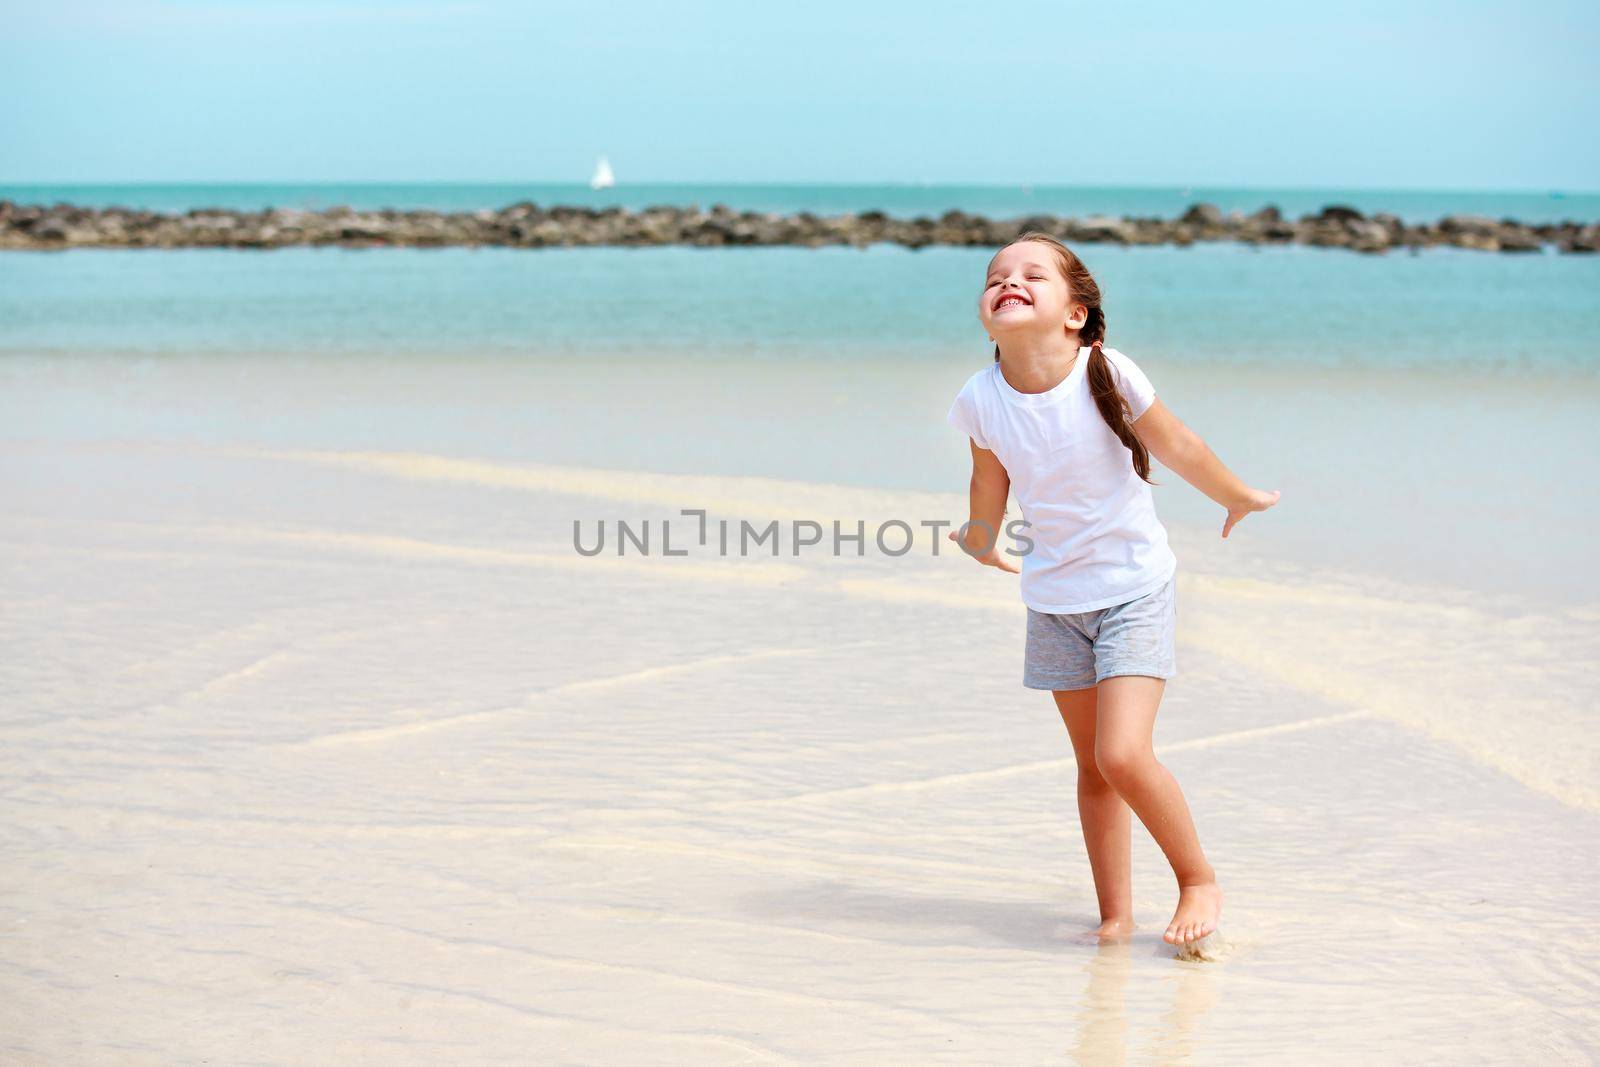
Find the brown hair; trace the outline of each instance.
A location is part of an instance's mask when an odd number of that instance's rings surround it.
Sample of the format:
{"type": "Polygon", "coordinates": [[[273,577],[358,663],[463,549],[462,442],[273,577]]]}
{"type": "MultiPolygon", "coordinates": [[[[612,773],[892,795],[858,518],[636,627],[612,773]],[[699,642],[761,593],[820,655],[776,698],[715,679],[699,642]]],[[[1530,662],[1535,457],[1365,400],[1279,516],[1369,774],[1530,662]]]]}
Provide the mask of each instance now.
{"type": "MultiPolygon", "coordinates": [[[[1103,351],[1106,328],[1106,320],[1097,283],[1079,257],[1056,237],[1040,231],[1027,231],[1003,247],[1027,241],[1037,242],[1050,246],[1055,252],[1072,301],[1085,304],[1088,310],[1085,325],[1078,330],[1080,341],[1091,346],[1086,371],[1092,396],[1102,417],[1121,442],[1131,451],[1134,470],[1144,481],[1155,484],[1149,476],[1150,464],[1148,450],[1132,429],[1128,403],[1117,388],[1117,375],[1103,351]]],[[[996,343],[994,359],[1000,361],[1000,347],[996,343]]]]}

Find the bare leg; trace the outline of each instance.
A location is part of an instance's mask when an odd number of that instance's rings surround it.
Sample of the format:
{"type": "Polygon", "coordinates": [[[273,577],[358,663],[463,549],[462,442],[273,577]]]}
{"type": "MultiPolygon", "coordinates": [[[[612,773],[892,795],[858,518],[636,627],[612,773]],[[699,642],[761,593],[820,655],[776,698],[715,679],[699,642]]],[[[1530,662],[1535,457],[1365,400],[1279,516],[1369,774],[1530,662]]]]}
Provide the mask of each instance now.
{"type": "Polygon", "coordinates": [[[1087,689],[1054,691],[1053,696],[1070,735],[1077,762],[1077,804],[1097,896],[1101,923],[1094,933],[1101,941],[1126,937],[1134,928],[1131,899],[1131,810],[1101,774],[1095,761],[1097,691],[1092,687],[1087,689]]]}
{"type": "Polygon", "coordinates": [[[1153,723],[1166,684],[1162,679],[1144,676],[1118,676],[1105,679],[1098,686],[1095,761],[1102,775],[1135,812],[1165,854],[1179,883],[1178,907],[1163,936],[1168,943],[1181,944],[1204,937],[1217,929],[1223,899],[1214,871],[1203,853],[1188,805],[1175,778],[1153,755],[1153,723]]]}

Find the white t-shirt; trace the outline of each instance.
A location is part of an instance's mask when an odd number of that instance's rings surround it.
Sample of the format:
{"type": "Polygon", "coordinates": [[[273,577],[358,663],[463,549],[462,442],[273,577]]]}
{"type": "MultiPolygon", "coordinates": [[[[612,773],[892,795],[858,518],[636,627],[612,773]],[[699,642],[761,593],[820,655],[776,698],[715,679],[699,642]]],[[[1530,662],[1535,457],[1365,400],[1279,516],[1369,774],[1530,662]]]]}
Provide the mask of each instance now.
{"type": "MultiPolygon", "coordinates": [[[[1017,531],[1034,542],[1021,560],[1020,592],[1026,606],[1050,614],[1077,614],[1123,603],[1158,590],[1175,573],[1177,562],[1155,512],[1151,489],[1133,469],[1132,454],[1105,422],[1090,393],[1086,374],[1090,349],[1083,346],[1067,377],[1049,392],[1022,394],[1006,381],[996,361],[971,376],[957,396],[946,418],[983,448],[994,452],[1010,476],[1011,491],[1029,525],[1017,531]]],[[[1115,348],[1102,348],[1134,419],[1143,414],[1155,399],[1154,387],[1134,362],[1115,348]]],[[[1014,544],[1001,525],[999,549],[1025,550],[1027,542],[1014,544]]]]}

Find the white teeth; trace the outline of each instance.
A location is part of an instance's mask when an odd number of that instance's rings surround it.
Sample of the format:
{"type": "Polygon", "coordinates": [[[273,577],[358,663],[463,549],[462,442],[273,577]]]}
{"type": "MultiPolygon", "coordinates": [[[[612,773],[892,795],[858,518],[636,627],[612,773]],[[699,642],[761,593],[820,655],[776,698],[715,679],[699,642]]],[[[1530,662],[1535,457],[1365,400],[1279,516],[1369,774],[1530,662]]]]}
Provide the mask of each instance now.
{"type": "Polygon", "coordinates": [[[997,311],[1012,305],[1021,306],[1025,303],[1019,298],[1013,297],[1009,297],[1002,300],[996,307],[997,311]]]}

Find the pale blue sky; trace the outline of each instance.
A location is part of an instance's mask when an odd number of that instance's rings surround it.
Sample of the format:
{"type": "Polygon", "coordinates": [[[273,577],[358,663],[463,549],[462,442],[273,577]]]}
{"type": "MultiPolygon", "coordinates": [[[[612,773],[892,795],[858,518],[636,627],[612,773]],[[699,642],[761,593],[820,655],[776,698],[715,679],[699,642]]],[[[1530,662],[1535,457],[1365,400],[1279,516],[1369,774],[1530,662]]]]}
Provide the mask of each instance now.
{"type": "Polygon", "coordinates": [[[1371,1],[1345,4],[1142,2],[983,4],[895,3],[544,3],[464,2],[1,0],[0,181],[583,181],[604,152],[623,181],[861,181],[1600,190],[1600,4],[1371,1]]]}

